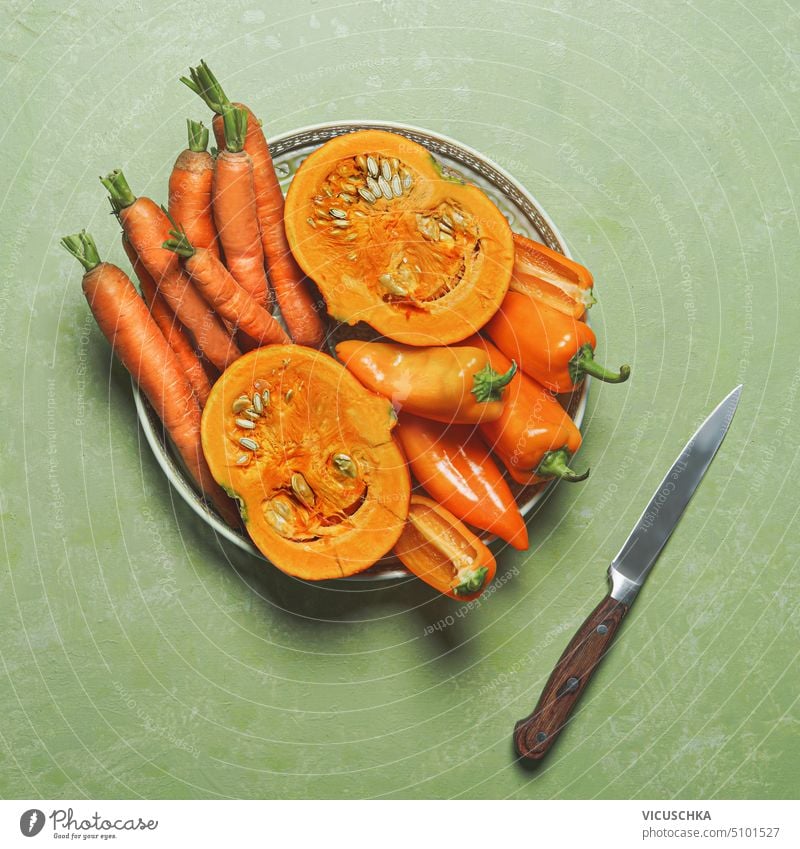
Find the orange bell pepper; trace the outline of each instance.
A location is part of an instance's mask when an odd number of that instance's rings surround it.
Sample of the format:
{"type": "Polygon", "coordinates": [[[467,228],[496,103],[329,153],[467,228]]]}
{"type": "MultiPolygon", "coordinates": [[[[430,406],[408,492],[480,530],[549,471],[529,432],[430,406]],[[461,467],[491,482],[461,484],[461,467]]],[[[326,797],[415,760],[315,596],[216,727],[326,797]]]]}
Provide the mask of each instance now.
{"type": "MultiPolygon", "coordinates": [[[[535,484],[554,477],[573,482],[585,480],[589,473],[577,474],[568,465],[582,443],[580,431],[553,395],[531,378],[520,372],[513,378],[506,391],[506,401],[501,417],[495,421],[482,423],[479,428],[483,439],[504,465],[513,479],[523,485],[535,484]]],[[[503,353],[489,341],[476,336],[465,340],[465,344],[484,347],[495,370],[505,368],[509,361],[503,353]]]]}
{"type": "Polygon", "coordinates": [[[589,326],[578,320],[531,298],[516,292],[508,292],[500,309],[484,328],[492,340],[505,355],[514,360],[525,373],[556,393],[570,392],[589,374],[601,380],[612,383],[622,383],[630,376],[630,366],[622,365],[618,373],[611,372],[595,361],[593,356],[596,345],[596,336],[589,326]]]}
{"type": "Polygon", "coordinates": [[[394,553],[410,571],[440,592],[454,599],[468,601],[480,595],[496,575],[496,560],[485,544],[451,513],[431,499],[412,494],[406,526],[394,547],[394,553]]]}
{"type": "Polygon", "coordinates": [[[577,319],[582,318],[586,312],[596,301],[593,295],[593,277],[588,269],[546,246],[519,234],[513,234],[515,257],[510,286],[510,290],[525,294],[577,319]]]}
{"type": "Polygon", "coordinates": [[[517,371],[516,364],[510,364],[503,375],[493,371],[485,350],[460,345],[456,347],[414,347],[397,344],[348,340],[336,345],[337,356],[365,387],[391,400],[397,410],[403,409],[414,414],[445,423],[474,423],[497,419],[503,411],[502,391],[517,371]]]}
{"type": "Polygon", "coordinates": [[[467,425],[446,425],[402,412],[395,432],[398,437],[414,476],[431,497],[461,520],[475,527],[497,535],[519,550],[528,547],[527,529],[507,482],[474,428],[467,425]]]}

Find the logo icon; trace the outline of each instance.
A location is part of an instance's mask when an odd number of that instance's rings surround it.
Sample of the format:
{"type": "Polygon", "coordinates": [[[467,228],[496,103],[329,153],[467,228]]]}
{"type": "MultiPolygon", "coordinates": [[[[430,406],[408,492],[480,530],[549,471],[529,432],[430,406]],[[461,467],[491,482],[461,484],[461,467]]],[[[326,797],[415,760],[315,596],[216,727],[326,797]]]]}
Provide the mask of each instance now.
{"type": "Polygon", "coordinates": [[[45,822],[45,815],[41,810],[33,808],[24,812],[20,818],[20,829],[22,834],[28,837],[37,836],[44,826],[45,822]]]}

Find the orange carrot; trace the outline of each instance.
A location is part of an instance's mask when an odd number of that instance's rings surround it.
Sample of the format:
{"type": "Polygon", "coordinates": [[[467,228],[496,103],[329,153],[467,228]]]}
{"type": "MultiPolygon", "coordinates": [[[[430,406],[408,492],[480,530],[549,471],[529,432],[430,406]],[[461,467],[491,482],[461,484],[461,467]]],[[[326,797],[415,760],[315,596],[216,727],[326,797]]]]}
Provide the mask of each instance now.
{"type": "Polygon", "coordinates": [[[184,234],[173,230],[170,234],[174,237],[164,243],[164,247],[174,252],[181,257],[185,268],[204,296],[217,310],[220,315],[233,323],[259,346],[269,344],[287,344],[291,341],[273,316],[241,287],[222,262],[208,250],[192,246],[184,234]]]}
{"type": "Polygon", "coordinates": [[[270,279],[282,314],[294,342],[311,347],[321,347],[325,337],[325,324],[316,307],[317,298],[313,286],[300,269],[290,251],[284,228],[284,199],[260,122],[249,108],[239,103],[231,104],[215,77],[204,61],[199,67],[190,69],[190,78],[182,77],[181,81],[203,98],[207,105],[217,114],[212,123],[219,148],[224,148],[224,107],[233,105],[246,110],[248,118],[244,149],[252,159],[256,200],[263,248],[270,279]]]}
{"type": "Polygon", "coordinates": [[[188,148],[180,153],[175,163],[169,179],[169,197],[168,206],[170,218],[185,231],[193,244],[210,250],[219,256],[219,249],[212,211],[211,199],[214,159],[207,150],[209,134],[203,124],[188,119],[188,148]]]}
{"type": "Polygon", "coordinates": [[[195,346],[221,371],[242,355],[213,312],[182,271],[177,256],[163,248],[163,242],[169,238],[170,223],[166,213],[147,197],[136,198],[131,191],[121,171],[114,171],[100,180],[109,192],[113,208],[133,248],[172,310],[194,338],[195,346]]]}
{"type": "Polygon", "coordinates": [[[136,254],[127,237],[123,234],[123,246],[140,283],[141,292],[153,318],[175,354],[183,371],[190,383],[201,408],[204,407],[211,390],[211,383],[200,361],[196,355],[182,327],[162,296],[158,291],[155,283],[136,254]]]}
{"type": "MultiPolygon", "coordinates": [[[[225,148],[221,149],[215,162],[212,183],[213,215],[225,256],[225,265],[239,285],[251,295],[258,305],[267,307],[269,303],[268,286],[255,199],[252,162],[243,149],[243,140],[247,119],[245,111],[228,108],[227,115],[225,148]]],[[[191,244],[198,248],[204,246],[195,242],[187,230],[187,235],[191,244]]]]}
{"type": "Polygon", "coordinates": [[[229,524],[239,527],[240,521],[233,504],[213,479],[202,452],[200,433],[201,412],[189,381],[183,373],[174,353],[127,275],[115,265],[101,262],[95,243],[89,234],[84,232],[63,238],[62,245],[84,266],[83,291],[100,328],[112,346],[114,352],[137,383],[159,417],[195,482],[229,524]]]}

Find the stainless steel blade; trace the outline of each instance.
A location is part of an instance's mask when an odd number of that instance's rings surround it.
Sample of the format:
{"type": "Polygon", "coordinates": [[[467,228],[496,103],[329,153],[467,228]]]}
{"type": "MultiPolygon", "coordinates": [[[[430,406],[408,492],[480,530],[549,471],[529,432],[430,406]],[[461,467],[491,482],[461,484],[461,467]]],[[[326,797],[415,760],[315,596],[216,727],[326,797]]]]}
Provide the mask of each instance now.
{"type": "Polygon", "coordinates": [[[621,549],[612,562],[609,571],[612,586],[611,597],[630,605],[671,534],[724,439],[737,407],[742,389],[740,384],[720,403],[693,435],[664,478],[621,549]]]}

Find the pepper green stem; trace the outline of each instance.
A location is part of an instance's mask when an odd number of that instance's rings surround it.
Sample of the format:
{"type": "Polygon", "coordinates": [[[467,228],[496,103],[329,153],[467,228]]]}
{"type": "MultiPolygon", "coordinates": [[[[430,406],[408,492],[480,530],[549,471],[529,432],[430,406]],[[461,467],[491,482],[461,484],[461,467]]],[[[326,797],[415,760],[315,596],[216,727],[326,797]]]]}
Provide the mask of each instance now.
{"type": "Polygon", "coordinates": [[[112,206],[115,213],[119,213],[123,209],[133,204],[137,199],[131,190],[122,171],[117,168],[106,176],[99,179],[109,193],[112,206]]]}
{"type": "Polygon", "coordinates": [[[202,59],[200,65],[195,68],[190,68],[190,77],[181,77],[180,81],[201,97],[211,110],[218,114],[222,115],[225,106],[230,105],[230,101],[213,73],[202,59]]]}
{"type": "Polygon", "coordinates": [[[518,368],[516,362],[512,361],[512,365],[504,375],[496,371],[488,364],[480,371],[474,375],[472,393],[477,402],[481,403],[501,400],[503,391],[513,378],[518,368]]]}
{"type": "Polygon", "coordinates": [[[209,138],[209,132],[202,122],[197,122],[187,118],[188,138],[188,149],[193,152],[203,153],[207,150],[209,138]]]}
{"type": "Polygon", "coordinates": [[[182,258],[187,259],[193,256],[196,252],[195,248],[191,245],[185,232],[174,229],[169,231],[173,238],[164,242],[162,247],[175,253],[182,258]]]}
{"type": "Polygon", "coordinates": [[[453,593],[458,596],[463,596],[470,595],[479,591],[484,585],[488,571],[487,567],[480,567],[478,570],[471,569],[458,572],[459,583],[453,587],[453,593]]]}
{"type": "Polygon", "coordinates": [[[90,271],[97,266],[101,262],[97,248],[92,236],[84,230],[79,233],[63,237],[61,241],[62,246],[76,259],[81,263],[86,271],[90,271]]]}
{"type": "Polygon", "coordinates": [[[589,470],[582,474],[578,474],[571,469],[568,464],[570,457],[570,452],[565,448],[556,450],[548,451],[543,458],[536,470],[535,474],[542,477],[556,477],[562,480],[573,482],[579,482],[585,480],[589,475],[589,470]]]}
{"type": "Polygon", "coordinates": [[[248,117],[245,109],[228,105],[223,108],[223,123],[226,147],[227,150],[233,153],[241,152],[244,148],[248,117]]]}
{"type": "Polygon", "coordinates": [[[587,343],[580,348],[570,361],[568,366],[570,377],[574,385],[582,380],[584,375],[588,374],[605,382],[614,383],[623,383],[630,377],[630,367],[626,365],[621,366],[618,373],[613,372],[600,365],[594,358],[594,352],[591,344],[587,343]]]}

